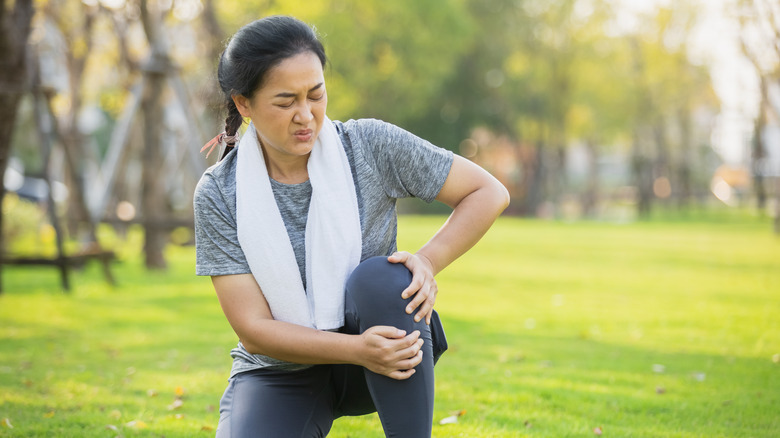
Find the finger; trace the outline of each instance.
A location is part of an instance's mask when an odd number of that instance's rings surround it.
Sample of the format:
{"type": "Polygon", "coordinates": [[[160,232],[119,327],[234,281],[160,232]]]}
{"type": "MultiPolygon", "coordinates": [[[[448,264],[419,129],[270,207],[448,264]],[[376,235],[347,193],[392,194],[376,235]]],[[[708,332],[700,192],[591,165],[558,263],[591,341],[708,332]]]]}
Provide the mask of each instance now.
{"type": "Polygon", "coordinates": [[[415,355],[406,359],[397,361],[392,367],[400,371],[413,369],[422,362],[423,355],[423,351],[419,350],[415,355]]]}
{"type": "Polygon", "coordinates": [[[430,319],[435,302],[435,293],[431,293],[426,300],[420,307],[420,309],[415,316],[415,322],[419,322],[423,317],[426,319],[426,324],[430,324],[430,319]]]}
{"type": "Polygon", "coordinates": [[[414,368],[410,368],[410,369],[394,371],[386,375],[391,378],[398,380],[405,380],[409,378],[416,372],[414,368]]]}
{"type": "Polygon", "coordinates": [[[411,302],[407,306],[405,310],[407,314],[412,314],[414,311],[416,309],[428,299],[429,292],[429,288],[424,285],[417,292],[411,302]]]}
{"type": "Polygon", "coordinates": [[[408,287],[402,291],[402,298],[406,299],[410,297],[421,289],[424,284],[424,276],[420,274],[414,274],[411,281],[408,287]]]}
{"type": "Polygon", "coordinates": [[[414,357],[420,349],[424,341],[420,336],[421,336],[419,331],[415,330],[412,334],[408,335],[407,338],[400,341],[392,341],[398,343],[394,345],[386,358],[388,367],[393,368],[405,368],[398,365],[398,362],[414,357]]]}
{"type": "Polygon", "coordinates": [[[401,251],[399,252],[395,252],[390,256],[388,257],[388,261],[392,263],[405,263],[409,258],[411,254],[405,251],[401,251]]]}
{"type": "Polygon", "coordinates": [[[406,336],[406,331],[390,326],[374,326],[369,329],[376,334],[386,338],[393,339],[398,339],[402,338],[406,336]]]}
{"type": "Polygon", "coordinates": [[[420,338],[421,334],[419,330],[414,330],[413,332],[406,336],[406,337],[403,348],[407,348],[415,344],[420,338]]]}
{"type": "Polygon", "coordinates": [[[416,357],[422,347],[424,343],[424,339],[418,339],[416,342],[407,348],[400,351],[399,352],[397,359],[399,361],[410,359],[416,357]]]}
{"type": "Polygon", "coordinates": [[[421,363],[423,356],[423,351],[419,350],[415,357],[411,358],[404,362],[401,366],[408,369],[413,369],[418,365],[421,363]]]}
{"type": "Polygon", "coordinates": [[[424,318],[426,319],[426,323],[429,323],[428,319],[430,314],[433,307],[429,300],[426,300],[420,307],[418,312],[415,314],[414,319],[415,322],[418,322],[424,318]]]}
{"type": "Polygon", "coordinates": [[[425,275],[418,269],[413,269],[413,267],[406,263],[408,259],[402,263],[409,269],[412,274],[412,278],[409,284],[402,292],[402,298],[406,299],[410,297],[415,293],[424,285],[425,281],[425,275]]]}

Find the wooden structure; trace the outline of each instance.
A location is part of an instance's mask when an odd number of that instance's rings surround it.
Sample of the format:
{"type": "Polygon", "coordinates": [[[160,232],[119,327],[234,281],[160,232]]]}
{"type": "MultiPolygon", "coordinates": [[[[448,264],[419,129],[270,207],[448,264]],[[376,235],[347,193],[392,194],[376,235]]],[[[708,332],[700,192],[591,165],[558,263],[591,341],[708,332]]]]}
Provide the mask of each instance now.
{"type": "MultiPolygon", "coordinates": [[[[67,255],[64,249],[63,227],[58,216],[52,189],[53,185],[50,172],[52,151],[58,135],[57,123],[51,103],[55,91],[42,86],[37,56],[29,56],[27,63],[31,81],[31,95],[33,102],[33,113],[37,129],[41,166],[40,175],[47,187],[45,204],[49,220],[55,232],[56,257],[16,257],[4,255],[2,262],[6,265],[23,265],[54,266],[59,268],[62,286],[65,291],[71,291],[70,268],[81,266],[89,260],[96,260],[100,262],[107,282],[114,286],[115,280],[110,268],[110,263],[114,258],[114,252],[103,250],[98,241],[94,222],[87,219],[87,241],[83,248],[75,254],[67,255]]],[[[73,191],[73,199],[78,209],[89,219],[88,210],[81,189],[77,184],[77,189],[73,191]]],[[[64,151],[66,172],[68,170],[73,178],[75,171],[75,162],[74,151],[69,150],[65,143],[62,143],[64,151]]]]}

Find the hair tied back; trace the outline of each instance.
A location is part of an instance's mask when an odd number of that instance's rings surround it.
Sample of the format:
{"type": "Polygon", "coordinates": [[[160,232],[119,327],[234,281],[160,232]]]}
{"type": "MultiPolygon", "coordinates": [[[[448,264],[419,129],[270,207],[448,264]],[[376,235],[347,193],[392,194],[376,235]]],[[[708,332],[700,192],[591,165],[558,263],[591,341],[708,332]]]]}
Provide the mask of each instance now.
{"type": "Polygon", "coordinates": [[[234,146],[239,140],[239,135],[237,131],[234,135],[229,135],[224,131],[213,138],[200,149],[201,153],[207,149],[206,158],[208,158],[209,154],[219,145],[225,144],[230,146],[234,146]]]}

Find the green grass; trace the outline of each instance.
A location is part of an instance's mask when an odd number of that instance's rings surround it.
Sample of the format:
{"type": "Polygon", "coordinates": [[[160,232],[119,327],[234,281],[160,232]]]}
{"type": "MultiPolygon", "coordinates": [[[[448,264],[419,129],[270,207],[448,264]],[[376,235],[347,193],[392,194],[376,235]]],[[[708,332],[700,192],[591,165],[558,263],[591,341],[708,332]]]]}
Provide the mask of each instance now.
{"type": "MultiPolygon", "coordinates": [[[[439,275],[438,305],[451,347],[437,366],[436,422],[456,411],[466,410],[456,424],[434,426],[435,437],[590,437],[598,426],[606,437],[774,437],[780,435],[780,366],[772,356],[780,353],[780,240],[772,234],[768,219],[742,217],[719,221],[693,218],[621,225],[587,222],[573,224],[503,218],[476,248],[439,275]]],[[[7,419],[14,428],[0,425],[0,436],[49,437],[172,437],[213,436],[218,417],[216,407],[226,382],[235,338],[220,309],[208,279],[193,276],[193,248],[169,248],[170,271],[164,274],[143,271],[140,259],[127,249],[114,270],[121,286],[107,289],[95,264],[74,275],[75,292],[63,295],[54,269],[6,268],[0,306],[0,420],[7,419]],[[178,391],[183,404],[173,410],[178,391]]],[[[399,247],[413,251],[443,222],[441,217],[402,217],[399,247]]],[[[383,437],[376,415],[337,420],[331,437],[383,437]]]]}

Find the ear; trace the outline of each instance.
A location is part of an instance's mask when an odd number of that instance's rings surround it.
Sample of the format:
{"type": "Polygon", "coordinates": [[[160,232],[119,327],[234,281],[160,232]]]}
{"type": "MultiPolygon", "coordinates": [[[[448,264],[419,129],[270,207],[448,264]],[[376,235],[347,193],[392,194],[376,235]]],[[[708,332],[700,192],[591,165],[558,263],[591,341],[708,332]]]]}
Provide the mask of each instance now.
{"type": "Polygon", "coordinates": [[[238,110],[242,117],[247,118],[251,118],[251,106],[250,99],[240,94],[232,95],[231,97],[238,110]]]}

